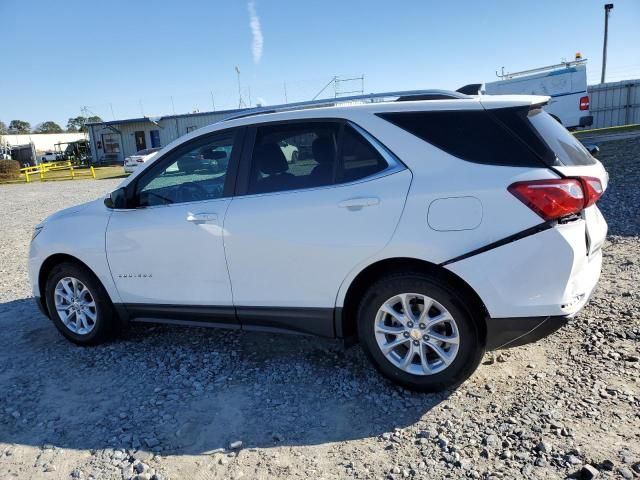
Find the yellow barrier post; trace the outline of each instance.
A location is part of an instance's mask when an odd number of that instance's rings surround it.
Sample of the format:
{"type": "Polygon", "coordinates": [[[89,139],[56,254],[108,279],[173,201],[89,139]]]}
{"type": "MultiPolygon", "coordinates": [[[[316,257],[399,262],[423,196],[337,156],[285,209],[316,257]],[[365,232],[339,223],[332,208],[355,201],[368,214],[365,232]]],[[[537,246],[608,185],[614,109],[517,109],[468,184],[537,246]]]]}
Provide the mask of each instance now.
{"type": "Polygon", "coordinates": [[[90,170],[93,178],[96,179],[96,177],[95,170],[93,166],[90,166],[90,170]]]}
{"type": "Polygon", "coordinates": [[[70,171],[71,179],[73,180],[75,178],[74,173],[73,167],[71,165],[70,167],[70,171]]]}
{"type": "Polygon", "coordinates": [[[29,172],[27,171],[25,171],[26,183],[30,183],[29,172]]]}

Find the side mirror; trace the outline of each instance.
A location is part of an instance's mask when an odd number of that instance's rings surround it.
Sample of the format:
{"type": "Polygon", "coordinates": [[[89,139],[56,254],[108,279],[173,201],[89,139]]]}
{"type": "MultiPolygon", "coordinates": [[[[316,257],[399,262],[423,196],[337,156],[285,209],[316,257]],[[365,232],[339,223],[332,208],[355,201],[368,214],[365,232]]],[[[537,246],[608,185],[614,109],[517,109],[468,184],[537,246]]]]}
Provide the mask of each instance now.
{"type": "Polygon", "coordinates": [[[122,187],[115,190],[110,193],[104,200],[104,204],[107,208],[112,209],[127,209],[127,201],[126,188],[122,187]]]}
{"type": "Polygon", "coordinates": [[[594,144],[584,144],[585,147],[593,157],[597,157],[598,153],[599,155],[600,150],[598,146],[594,144]]]}

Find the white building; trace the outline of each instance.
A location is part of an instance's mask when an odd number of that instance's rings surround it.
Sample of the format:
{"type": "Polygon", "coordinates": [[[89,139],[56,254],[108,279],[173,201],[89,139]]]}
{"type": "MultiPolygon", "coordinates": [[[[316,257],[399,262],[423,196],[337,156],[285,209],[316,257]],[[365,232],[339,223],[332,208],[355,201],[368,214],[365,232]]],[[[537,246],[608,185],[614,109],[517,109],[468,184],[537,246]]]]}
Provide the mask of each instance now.
{"type": "MultiPolygon", "coordinates": [[[[37,134],[33,133],[27,134],[12,134],[0,135],[0,143],[6,144],[10,146],[33,144],[37,153],[41,153],[49,151],[54,151],[54,146],[59,143],[61,144],[87,139],[87,133],[57,133],[37,134]]],[[[61,145],[63,151],[66,145],[61,145]]]]}
{"type": "Polygon", "coordinates": [[[238,113],[244,110],[224,110],[226,111],[207,112],[157,117],[146,117],[87,124],[90,141],[92,157],[96,163],[109,162],[122,162],[126,157],[146,148],[163,147],[179,137],[199,128],[206,126],[238,113]]]}

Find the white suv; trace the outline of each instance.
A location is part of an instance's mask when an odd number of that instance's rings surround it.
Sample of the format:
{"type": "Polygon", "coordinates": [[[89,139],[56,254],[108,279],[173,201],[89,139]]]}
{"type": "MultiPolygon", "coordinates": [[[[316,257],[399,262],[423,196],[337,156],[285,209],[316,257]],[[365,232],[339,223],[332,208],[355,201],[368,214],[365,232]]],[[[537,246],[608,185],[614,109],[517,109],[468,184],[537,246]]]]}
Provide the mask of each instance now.
{"type": "Polygon", "coordinates": [[[472,97],[452,92],[436,92],[365,104],[264,112],[219,122],[178,139],[140,167],[107,197],[56,213],[36,228],[30,250],[30,270],[33,292],[41,308],[67,339],[79,344],[98,344],[132,321],[294,332],[359,341],[378,371],[405,387],[430,392],[460,383],[475,370],[485,350],[528,343],[557,330],[585,305],[599,278],[607,226],[595,203],[605,189],[608,177],[601,163],[541,108],[549,97],[523,96],[472,97]],[[222,169],[202,156],[203,149],[230,152],[222,169]],[[284,142],[307,152],[289,163],[280,146],[284,142]]]}

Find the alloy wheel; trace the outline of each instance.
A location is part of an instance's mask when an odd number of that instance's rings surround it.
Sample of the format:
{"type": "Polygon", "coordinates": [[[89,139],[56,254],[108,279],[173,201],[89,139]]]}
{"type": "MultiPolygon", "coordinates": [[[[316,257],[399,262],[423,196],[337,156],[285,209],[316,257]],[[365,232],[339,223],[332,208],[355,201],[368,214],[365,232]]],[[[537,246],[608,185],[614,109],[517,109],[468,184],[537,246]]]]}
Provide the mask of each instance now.
{"type": "Polygon", "coordinates": [[[446,369],[456,358],[460,342],[460,334],[454,318],[444,306],[432,298],[425,295],[414,293],[402,293],[389,298],[379,309],[375,318],[375,336],[379,349],[393,365],[406,372],[415,375],[433,375],[446,369]]]}
{"type": "Polygon", "coordinates": [[[64,326],[73,333],[80,335],[85,335],[91,332],[96,326],[97,314],[97,310],[95,301],[89,289],[79,280],[73,277],[64,277],[57,282],[54,292],[54,300],[56,310],[64,326]]]}

